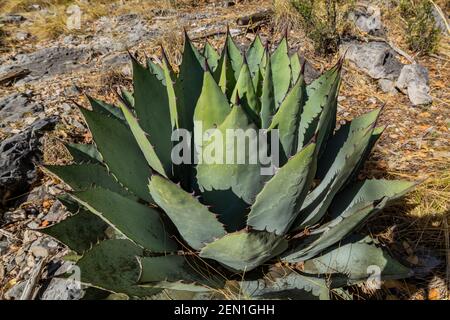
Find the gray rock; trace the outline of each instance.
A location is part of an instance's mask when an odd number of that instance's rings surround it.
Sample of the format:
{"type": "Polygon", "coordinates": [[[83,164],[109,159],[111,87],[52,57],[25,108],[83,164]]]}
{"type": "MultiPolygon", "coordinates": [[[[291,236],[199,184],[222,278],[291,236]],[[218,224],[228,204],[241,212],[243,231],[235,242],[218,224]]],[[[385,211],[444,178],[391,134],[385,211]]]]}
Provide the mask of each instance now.
{"type": "Polygon", "coordinates": [[[32,95],[27,93],[15,93],[0,99],[0,128],[4,128],[6,127],[5,131],[9,132],[7,125],[12,122],[15,122],[22,119],[26,113],[35,116],[41,115],[43,117],[43,112],[44,110],[42,106],[37,104],[32,101],[32,95]]]}
{"type": "Polygon", "coordinates": [[[412,64],[404,66],[396,82],[396,87],[403,92],[407,94],[411,102],[415,105],[419,105],[428,104],[432,102],[432,98],[429,94],[430,89],[428,84],[429,82],[428,70],[424,67],[418,64],[412,64]]]}
{"type": "MultiPolygon", "coordinates": [[[[0,255],[1,255],[5,254],[9,246],[8,241],[4,240],[0,241],[0,255]]],[[[1,276],[0,278],[1,280],[1,276]]]]}
{"type": "Polygon", "coordinates": [[[33,246],[33,244],[30,248],[30,250],[34,257],[40,258],[47,257],[49,253],[47,249],[48,248],[42,247],[44,246],[37,245],[33,246]]]}
{"type": "Polygon", "coordinates": [[[78,283],[71,279],[53,278],[48,286],[41,296],[41,300],[76,300],[80,299],[83,295],[83,291],[78,283]]]}
{"type": "Polygon", "coordinates": [[[14,36],[16,40],[21,41],[23,41],[29,38],[30,36],[31,35],[27,32],[18,31],[20,32],[16,32],[14,36]]]}
{"type": "Polygon", "coordinates": [[[403,65],[396,57],[395,53],[389,45],[383,42],[376,42],[362,43],[354,41],[346,44],[342,47],[343,51],[348,50],[345,58],[355,64],[360,69],[366,73],[371,77],[375,79],[386,79],[395,80],[400,74],[403,65]]]}
{"type": "Polygon", "coordinates": [[[307,60],[303,57],[300,57],[300,61],[301,63],[305,63],[304,75],[304,79],[307,84],[309,84],[319,77],[320,76],[320,72],[307,60]]]}
{"type": "Polygon", "coordinates": [[[52,128],[57,120],[56,116],[55,117],[39,120],[22,132],[4,140],[0,144],[0,209],[9,204],[9,200],[28,191],[31,184],[37,179],[35,165],[41,162],[42,157],[42,153],[40,149],[41,141],[41,137],[44,131],[52,128]]]}
{"type": "MultiPolygon", "coordinates": [[[[3,216],[0,215],[0,221],[2,221],[2,219],[5,223],[9,223],[19,221],[26,219],[26,211],[20,208],[19,209],[12,211],[8,211],[3,214],[3,216]]],[[[0,214],[1,212],[1,205],[0,207],[0,214]]],[[[0,190],[1,192],[1,188],[0,190]]]]}
{"type": "Polygon", "coordinates": [[[46,186],[45,185],[41,185],[34,188],[28,193],[24,199],[24,202],[33,203],[41,202],[46,196],[47,194],[46,186]]]}
{"type": "Polygon", "coordinates": [[[125,66],[130,64],[130,58],[128,54],[129,53],[114,53],[107,56],[103,59],[103,68],[107,69],[125,66]]]}
{"type": "Polygon", "coordinates": [[[31,71],[29,75],[15,84],[17,85],[21,85],[25,83],[43,78],[65,73],[69,71],[82,69],[86,67],[93,54],[93,51],[91,47],[85,45],[81,45],[76,47],[65,47],[57,46],[41,49],[31,53],[16,55],[13,61],[0,66],[0,74],[5,74],[20,69],[27,69],[31,71]]]}
{"type": "Polygon", "coordinates": [[[26,285],[26,281],[22,281],[15,285],[6,292],[5,295],[4,295],[7,300],[19,300],[24,290],[26,285]]]}
{"type": "Polygon", "coordinates": [[[25,21],[27,19],[23,16],[18,14],[7,14],[0,17],[0,23],[11,24],[17,24],[25,21]]]}
{"type": "Polygon", "coordinates": [[[441,14],[437,8],[433,5],[432,15],[433,15],[437,28],[445,35],[450,35],[450,32],[448,26],[449,26],[449,22],[447,18],[443,13],[441,14]]]}
{"type": "Polygon", "coordinates": [[[379,36],[383,35],[385,31],[382,23],[381,16],[381,11],[379,7],[372,5],[366,6],[359,6],[353,11],[349,13],[349,20],[353,21],[358,29],[369,34],[379,36]]]}
{"type": "Polygon", "coordinates": [[[386,93],[396,94],[398,93],[395,85],[395,81],[388,79],[380,79],[379,78],[378,83],[382,91],[386,93]]]}
{"type": "Polygon", "coordinates": [[[46,214],[45,219],[49,222],[57,222],[63,220],[67,215],[67,210],[59,200],[56,200],[53,204],[48,211],[47,216],[46,214]]]}

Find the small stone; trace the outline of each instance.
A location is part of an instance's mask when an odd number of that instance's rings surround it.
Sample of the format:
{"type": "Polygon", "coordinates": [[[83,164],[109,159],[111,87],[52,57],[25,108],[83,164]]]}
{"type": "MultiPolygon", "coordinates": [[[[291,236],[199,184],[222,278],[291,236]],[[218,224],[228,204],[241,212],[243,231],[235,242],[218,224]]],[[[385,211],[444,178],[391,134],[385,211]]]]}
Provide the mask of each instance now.
{"type": "Polygon", "coordinates": [[[45,216],[45,220],[49,221],[50,222],[57,222],[62,220],[67,215],[67,211],[60,201],[56,200],[53,204],[49,210],[48,214],[45,216]]]}
{"type": "Polygon", "coordinates": [[[50,249],[54,249],[58,247],[58,243],[56,241],[52,240],[51,240],[47,243],[47,247],[50,249]]]}
{"type": "Polygon", "coordinates": [[[38,229],[40,225],[41,224],[35,221],[31,221],[31,222],[27,224],[27,227],[30,229],[35,230],[33,229],[38,229]]]}
{"type": "Polygon", "coordinates": [[[47,257],[48,255],[48,251],[45,247],[39,246],[32,246],[30,249],[30,250],[35,257],[47,257]]]}
{"type": "Polygon", "coordinates": [[[26,32],[20,32],[22,31],[15,33],[15,36],[14,34],[15,39],[19,41],[23,41],[29,38],[30,36],[30,34],[26,32]]]}
{"type": "Polygon", "coordinates": [[[9,245],[8,246],[8,241],[4,240],[5,241],[0,241],[0,256],[6,253],[9,245]]]}
{"type": "Polygon", "coordinates": [[[34,267],[35,263],[35,257],[34,259],[33,255],[28,255],[26,259],[26,263],[27,267],[31,268],[34,267]]]}
{"type": "Polygon", "coordinates": [[[0,280],[3,279],[4,279],[5,275],[5,269],[2,262],[0,260],[0,280]]]}
{"type": "Polygon", "coordinates": [[[428,104],[432,102],[432,98],[429,94],[430,89],[428,84],[429,80],[428,70],[421,65],[417,64],[410,64],[403,67],[399,76],[396,82],[396,87],[403,92],[408,94],[408,96],[413,105],[419,105],[428,104]]]}
{"type": "Polygon", "coordinates": [[[16,265],[20,266],[23,262],[25,259],[25,255],[23,254],[16,254],[15,258],[14,256],[14,261],[16,265]]]}
{"type": "Polygon", "coordinates": [[[384,30],[383,25],[381,19],[381,11],[379,7],[372,5],[366,6],[361,6],[349,14],[349,19],[355,23],[356,27],[360,30],[369,34],[374,35],[380,36],[384,34],[384,30]]]}
{"type": "Polygon", "coordinates": [[[41,300],[77,300],[81,298],[83,294],[80,283],[73,280],[74,279],[69,279],[53,278],[45,291],[42,295],[41,300]]]}
{"type": "Polygon", "coordinates": [[[23,16],[18,14],[8,14],[1,17],[0,18],[0,23],[11,24],[17,24],[22,22],[26,20],[27,19],[23,16]]]}
{"type": "Polygon", "coordinates": [[[26,282],[27,281],[23,281],[19,283],[18,283],[9,289],[4,295],[7,300],[19,300],[25,288],[26,282]]]}
{"type": "Polygon", "coordinates": [[[6,222],[13,222],[20,221],[26,219],[26,214],[25,210],[21,209],[17,209],[17,210],[10,212],[12,211],[8,211],[4,213],[3,218],[6,222]]]}
{"type": "Polygon", "coordinates": [[[377,103],[377,99],[374,97],[370,97],[369,99],[368,97],[368,102],[370,102],[372,104],[376,104],[377,103]]]}
{"type": "Polygon", "coordinates": [[[380,87],[383,92],[392,94],[396,94],[398,93],[395,86],[395,82],[389,79],[380,79],[379,78],[378,83],[380,87]]]}

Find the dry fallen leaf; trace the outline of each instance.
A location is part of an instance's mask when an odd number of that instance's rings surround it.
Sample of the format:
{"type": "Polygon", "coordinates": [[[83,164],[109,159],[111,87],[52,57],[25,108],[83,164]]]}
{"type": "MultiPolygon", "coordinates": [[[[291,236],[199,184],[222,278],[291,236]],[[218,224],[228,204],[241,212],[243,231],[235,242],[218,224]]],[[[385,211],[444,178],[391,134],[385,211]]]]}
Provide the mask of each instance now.
{"type": "Polygon", "coordinates": [[[50,224],[49,221],[45,220],[41,223],[40,227],[41,226],[42,227],[46,227],[50,224]]]}
{"type": "Polygon", "coordinates": [[[435,288],[431,288],[428,293],[428,300],[440,300],[440,294],[439,290],[435,288]]]}

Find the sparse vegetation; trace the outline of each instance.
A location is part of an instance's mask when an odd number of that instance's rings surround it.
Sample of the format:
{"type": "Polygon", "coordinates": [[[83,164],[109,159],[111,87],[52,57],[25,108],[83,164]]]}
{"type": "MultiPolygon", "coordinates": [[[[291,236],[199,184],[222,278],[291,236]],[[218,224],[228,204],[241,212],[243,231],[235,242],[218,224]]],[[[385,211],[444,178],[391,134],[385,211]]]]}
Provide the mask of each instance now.
{"type": "Polygon", "coordinates": [[[322,0],[318,1],[310,0],[275,0],[276,22],[282,25],[282,27],[292,28],[299,27],[303,28],[308,36],[314,43],[315,48],[318,53],[325,55],[335,53],[338,49],[341,35],[347,27],[345,20],[343,17],[354,1],[340,0],[322,0]]]}
{"type": "Polygon", "coordinates": [[[400,0],[399,5],[400,13],[406,24],[407,41],[410,48],[413,51],[423,55],[435,52],[439,44],[440,32],[436,25],[433,15],[433,4],[428,0],[400,0]]]}

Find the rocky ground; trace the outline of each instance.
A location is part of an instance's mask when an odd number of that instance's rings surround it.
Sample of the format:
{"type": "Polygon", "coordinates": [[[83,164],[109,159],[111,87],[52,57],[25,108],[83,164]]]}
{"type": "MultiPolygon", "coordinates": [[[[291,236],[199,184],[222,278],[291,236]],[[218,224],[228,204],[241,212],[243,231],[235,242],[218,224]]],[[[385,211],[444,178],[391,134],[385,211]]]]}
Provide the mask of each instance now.
{"type": "MultiPolygon", "coordinates": [[[[178,63],[183,27],[198,44],[206,39],[216,46],[221,46],[227,25],[243,47],[252,41],[255,35],[241,17],[263,11],[264,20],[257,22],[262,38],[281,36],[274,19],[272,1],[217,1],[192,7],[188,5],[177,8],[156,6],[143,13],[141,9],[131,7],[124,13],[103,15],[82,26],[79,32],[66,32],[51,40],[37,40],[27,31],[14,32],[14,45],[0,50],[0,299],[79,299],[84,294],[72,281],[57,278],[71,268],[70,259],[62,259],[68,249],[37,231],[64,218],[67,211],[55,197],[66,189],[64,185],[44,173],[41,164],[60,164],[71,161],[63,142],[90,142],[91,137],[74,102],[86,105],[85,93],[111,101],[115,100],[112,88],[119,86],[131,87],[131,73],[127,50],[156,58],[162,44],[166,47],[172,63],[178,63]]],[[[385,106],[381,120],[387,127],[367,166],[366,174],[370,176],[397,177],[425,181],[398,206],[371,220],[367,228],[398,257],[410,265],[416,272],[414,278],[407,281],[391,281],[384,284],[383,290],[369,294],[361,287],[361,296],[394,299],[446,299],[448,281],[449,237],[448,233],[449,215],[450,98],[448,89],[450,65],[449,38],[444,29],[440,49],[432,56],[420,57],[408,51],[397,20],[389,14],[389,7],[364,5],[348,17],[360,32],[359,36],[341,44],[340,54],[345,52],[348,62],[345,66],[338,112],[339,121],[348,120],[361,113],[379,106],[385,106]]],[[[309,40],[301,29],[293,28],[289,32],[290,46],[308,60],[307,73],[310,81],[337,60],[337,56],[325,57],[316,55],[309,40]]],[[[31,22],[17,11],[0,15],[0,24],[19,26],[31,22]]]]}

